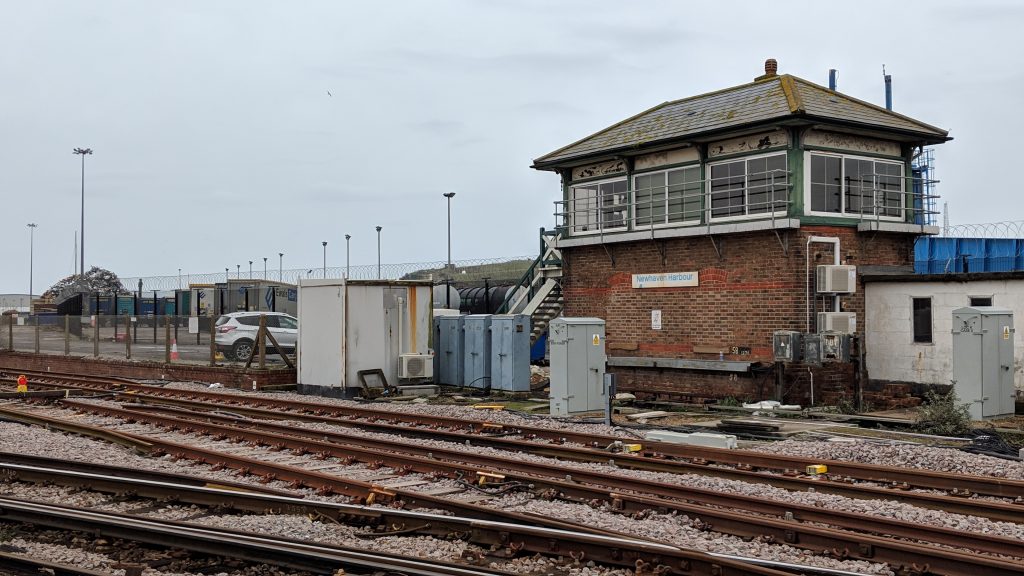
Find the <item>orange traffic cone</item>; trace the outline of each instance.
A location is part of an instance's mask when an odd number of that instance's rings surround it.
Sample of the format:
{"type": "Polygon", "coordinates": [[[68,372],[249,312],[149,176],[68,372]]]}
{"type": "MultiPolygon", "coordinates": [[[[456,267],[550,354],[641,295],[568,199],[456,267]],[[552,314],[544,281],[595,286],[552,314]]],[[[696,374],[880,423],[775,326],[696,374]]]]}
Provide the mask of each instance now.
{"type": "Polygon", "coordinates": [[[176,342],[176,339],[173,339],[171,348],[170,357],[172,361],[180,359],[179,353],[176,342]]]}

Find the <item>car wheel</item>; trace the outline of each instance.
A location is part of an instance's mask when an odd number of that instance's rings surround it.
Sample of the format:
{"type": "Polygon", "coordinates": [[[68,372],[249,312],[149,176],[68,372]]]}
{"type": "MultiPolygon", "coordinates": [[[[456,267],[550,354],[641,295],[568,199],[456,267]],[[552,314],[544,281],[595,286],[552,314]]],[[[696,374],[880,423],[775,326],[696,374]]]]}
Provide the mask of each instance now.
{"type": "Polygon", "coordinates": [[[252,354],[254,346],[252,341],[248,340],[237,340],[232,347],[232,357],[237,361],[247,361],[252,354]]]}

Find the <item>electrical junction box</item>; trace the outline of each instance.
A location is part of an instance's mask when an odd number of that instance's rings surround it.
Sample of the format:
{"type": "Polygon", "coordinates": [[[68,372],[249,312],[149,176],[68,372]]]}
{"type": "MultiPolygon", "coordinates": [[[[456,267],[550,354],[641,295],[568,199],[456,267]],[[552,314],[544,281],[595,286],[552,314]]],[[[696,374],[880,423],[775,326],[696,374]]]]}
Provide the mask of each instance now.
{"type": "Polygon", "coordinates": [[[856,266],[848,265],[819,265],[816,269],[816,292],[822,294],[852,294],[856,292],[856,266]]]}
{"type": "Polygon", "coordinates": [[[491,322],[492,316],[487,314],[464,315],[464,372],[463,377],[466,386],[474,388],[488,388],[493,386],[491,379],[491,322]]]}
{"type": "Polygon", "coordinates": [[[577,413],[603,410],[608,400],[605,393],[604,376],[607,359],[605,351],[605,321],[597,318],[560,318],[553,319],[549,325],[550,369],[550,416],[564,416],[577,413]]]}
{"type": "Polygon", "coordinates": [[[773,352],[774,360],[778,362],[799,362],[803,356],[803,351],[801,333],[793,331],[776,331],[773,335],[773,352]]]}
{"type": "Polygon", "coordinates": [[[971,417],[975,420],[1015,414],[1014,340],[1013,313],[1007,309],[980,306],[961,308],[953,311],[952,347],[953,355],[953,386],[961,401],[968,402],[971,417]]]}
{"type": "Polygon", "coordinates": [[[434,317],[435,331],[435,381],[440,384],[460,387],[465,385],[464,374],[464,352],[465,348],[464,317],[460,315],[452,316],[434,317]]]}
{"type": "Polygon", "coordinates": [[[519,314],[515,315],[494,315],[491,319],[491,389],[509,392],[529,392],[531,376],[530,363],[530,338],[532,330],[532,323],[530,315],[519,314]]]}
{"type": "Polygon", "coordinates": [[[851,337],[849,334],[834,332],[823,332],[819,334],[820,344],[820,358],[823,363],[836,362],[850,362],[850,349],[851,337]]]}
{"type": "Polygon", "coordinates": [[[819,312],[817,315],[817,330],[819,333],[830,332],[836,332],[848,334],[852,334],[856,332],[856,314],[852,312],[819,312]]]}
{"type": "Polygon", "coordinates": [[[805,334],[802,339],[803,343],[803,364],[814,366],[821,366],[822,362],[822,357],[821,334],[805,334]]]}

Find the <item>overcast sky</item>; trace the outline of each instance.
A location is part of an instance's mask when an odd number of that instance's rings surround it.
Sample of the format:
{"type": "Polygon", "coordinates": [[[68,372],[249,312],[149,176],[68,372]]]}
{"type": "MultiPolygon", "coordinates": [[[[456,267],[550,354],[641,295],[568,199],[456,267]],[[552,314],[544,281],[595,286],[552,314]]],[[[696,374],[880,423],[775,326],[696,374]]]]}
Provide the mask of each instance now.
{"type": "Polygon", "coordinates": [[[453,256],[456,260],[530,254],[537,250],[537,228],[553,226],[553,202],[559,195],[558,176],[528,168],[532,159],[663,101],[749,82],[773,56],[782,71],[826,85],[829,67],[839,69],[839,91],[884,105],[882,64],[894,78],[894,110],[949,130],[955,141],[936,147],[937,173],[953,224],[1024,219],[1020,192],[1001,169],[1017,164],[1011,144],[1024,129],[1020,104],[1024,86],[1024,51],[1019,47],[1024,5],[992,2],[675,2],[569,1],[185,2],[0,0],[0,293],[28,291],[29,221],[36,222],[35,283],[37,293],[73,270],[73,238],[79,222],[80,164],[71,149],[88,146],[96,152],[86,160],[86,264],[104,266],[123,276],[213,272],[285,252],[285,268],[319,266],[322,240],[328,240],[328,265],[344,265],[344,233],[352,234],[352,265],[376,263],[375,225],[382,225],[384,262],[438,261],[446,257],[444,192],[453,191],[453,256]]]}

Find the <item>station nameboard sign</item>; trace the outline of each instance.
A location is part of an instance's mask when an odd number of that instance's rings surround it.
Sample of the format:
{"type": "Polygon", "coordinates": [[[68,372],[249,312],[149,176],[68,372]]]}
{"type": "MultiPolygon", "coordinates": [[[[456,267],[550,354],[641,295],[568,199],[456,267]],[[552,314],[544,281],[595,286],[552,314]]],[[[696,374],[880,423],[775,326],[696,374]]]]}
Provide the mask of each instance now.
{"type": "Polygon", "coordinates": [[[679,287],[689,287],[698,286],[698,272],[694,271],[690,272],[678,272],[647,274],[632,274],[632,288],[656,288],[679,287]]]}

